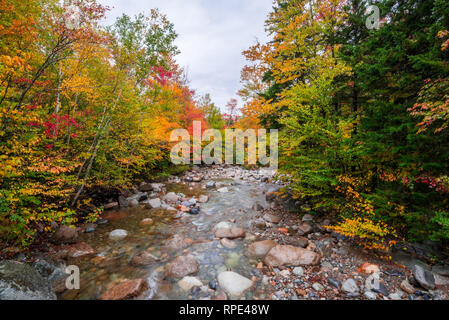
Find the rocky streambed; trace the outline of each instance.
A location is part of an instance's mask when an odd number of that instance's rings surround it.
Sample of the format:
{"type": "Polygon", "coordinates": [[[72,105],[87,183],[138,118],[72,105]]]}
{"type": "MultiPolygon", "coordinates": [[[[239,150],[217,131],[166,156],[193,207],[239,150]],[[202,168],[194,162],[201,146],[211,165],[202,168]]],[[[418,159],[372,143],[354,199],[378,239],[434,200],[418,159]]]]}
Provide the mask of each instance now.
{"type": "Polygon", "coordinates": [[[98,222],[75,229],[60,227],[46,251],[33,255],[31,264],[24,258],[14,262],[0,261],[0,299],[103,299],[107,300],[138,299],[291,299],[362,299],[409,300],[448,299],[449,278],[448,265],[433,267],[419,261],[410,254],[400,250],[389,263],[352,246],[348,240],[336,234],[329,233],[323,226],[331,224],[327,219],[309,215],[307,206],[301,206],[301,213],[292,213],[287,210],[292,205],[275,195],[281,185],[271,182],[275,172],[265,169],[247,171],[240,167],[196,167],[181,177],[170,177],[166,183],[144,183],[105,206],[106,210],[98,222]],[[80,289],[68,290],[65,283],[67,276],[63,270],[70,265],[80,269],[80,289]]]}

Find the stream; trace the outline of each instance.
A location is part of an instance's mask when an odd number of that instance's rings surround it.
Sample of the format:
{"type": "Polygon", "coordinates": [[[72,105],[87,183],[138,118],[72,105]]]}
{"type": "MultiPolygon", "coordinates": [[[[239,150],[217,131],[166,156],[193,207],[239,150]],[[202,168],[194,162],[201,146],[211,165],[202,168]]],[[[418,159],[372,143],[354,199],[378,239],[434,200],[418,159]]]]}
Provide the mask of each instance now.
{"type": "MultiPolygon", "coordinates": [[[[219,273],[223,271],[234,271],[247,278],[260,277],[262,273],[256,268],[258,261],[249,258],[244,254],[248,244],[255,240],[253,235],[247,234],[246,238],[233,241],[235,248],[229,249],[220,244],[220,240],[215,238],[212,229],[219,222],[230,221],[247,230],[252,220],[256,217],[257,213],[253,206],[270,207],[265,198],[266,193],[273,185],[243,175],[239,176],[234,172],[226,179],[217,175],[201,182],[179,182],[165,184],[165,193],[174,192],[188,199],[198,199],[202,195],[208,195],[209,201],[200,205],[202,213],[195,215],[161,209],[148,209],[142,206],[134,208],[107,211],[108,222],[97,226],[94,233],[83,233],[80,239],[94,249],[97,254],[68,259],[67,265],[75,265],[80,268],[81,290],[67,290],[57,298],[66,300],[81,299],[98,299],[107,289],[109,284],[122,279],[133,279],[140,278],[146,280],[148,288],[139,299],[192,299],[207,298],[215,292],[210,288],[215,282],[219,273]],[[189,253],[199,261],[199,272],[195,275],[204,285],[196,290],[184,291],[177,284],[177,280],[164,278],[164,266],[176,256],[189,253]],[[165,254],[163,247],[166,241],[176,234],[190,240],[193,244],[181,252],[165,254]],[[161,259],[147,266],[134,266],[129,262],[133,256],[145,251],[161,259]],[[128,235],[125,239],[114,241],[109,239],[109,233],[117,229],[127,230],[128,235]],[[141,220],[151,218],[154,222],[149,226],[141,226],[141,220]],[[205,183],[213,180],[216,184],[215,188],[206,188],[205,183]],[[218,188],[228,187],[228,192],[218,192],[218,188]],[[98,260],[104,261],[98,264],[98,260]]],[[[246,294],[246,300],[256,296],[263,299],[268,297],[269,292],[262,282],[258,282],[246,294]]]]}

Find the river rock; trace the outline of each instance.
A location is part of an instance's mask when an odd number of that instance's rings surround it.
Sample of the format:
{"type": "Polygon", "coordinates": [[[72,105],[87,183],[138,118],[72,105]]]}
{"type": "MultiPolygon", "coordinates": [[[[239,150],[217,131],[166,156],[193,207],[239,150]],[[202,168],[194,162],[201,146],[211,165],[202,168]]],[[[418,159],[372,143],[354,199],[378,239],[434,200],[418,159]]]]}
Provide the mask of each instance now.
{"type": "Polygon", "coordinates": [[[146,287],[146,282],[142,279],[138,279],[130,280],[126,279],[121,281],[117,284],[113,286],[103,294],[100,298],[102,300],[128,300],[137,297],[146,287]]]}
{"type": "Polygon", "coordinates": [[[171,278],[180,279],[184,277],[192,274],[196,274],[198,272],[199,264],[197,260],[191,255],[180,256],[175,258],[172,262],[166,265],[165,272],[165,278],[171,278]]]}
{"type": "Polygon", "coordinates": [[[76,243],[78,240],[79,235],[78,231],[75,227],[71,227],[63,225],[61,225],[55,233],[52,238],[52,242],[56,243],[57,244],[69,244],[76,243]]]}
{"type": "Polygon", "coordinates": [[[310,234],[313,230],[312,226],[308,223],[304,223],[298,227],[299,229],[303,234],[304,235],[310,234]]]}
{"type": "Polygon", "coordinates": [[[238,298],[247,290],[252,287],[253,283],[250,279],[244,277],[237,273],[230,271],[226,271],[220,273],[217,278],[220,287],[229,295],[234,298],[238,298]]]}
{"type": "Polygon", "coordinates": [[[275,241],[271,240],[263,240],[265,241],[260,241],[252,243],[248,248],[247,252],[250,257],[259,258],[264,258],[269,251],[278,244],[275,241]]]}
{"type": "Polygon", "coordinates": [[[207,203],[209,201],[209,197],[205,195],[201,195],[199,198],[199,202],[202,203],[207,203]]]}
{"type": "Polygon", "coordinates": [[[154,220],[151,218],[146,218],[142,220],[141,219],[140,226],[150,226],[154,224],[154,220]]]}
{"type": "Polygon", "coordinates": [[[161,208],[162,204],[162,203],[159,197],[154,199],[148,200],[146,206],[151,209],[157,209],[161,208]]]}
{"type": "Polygon", "coordinates": [[[216,233],[215,232],[219,229],[226,229],[233,228],[235,225],[233,223],[225,221],[223,221],[218,223],[213,227],[212,232],[216,233]]]}
{"type": "Polygon", "coordinates": [[[217,191],[221,193],[225,193],[229,192],[228,188],[226,187],[224,187],[217,190],[217,191]]]}
{"type": "Polygon", "coordinates": [[[160,261],[158,260],[160,259],[148,252],[143,252],[133,256],[133,258],[131,260],[131,264],[134,266],[145,266],[153,264],[155,262],[160,261]]]}
{"type": "Polygon", "coordinates": [[[60,256],[65,257],[76,258],[88,255],[94,254],[95,252],[92,247],[91,247],[87,244],[84,242],[80,242],[80,243],[69,245],[64,246],[60,252],[60,256]]]}
{"type": "Polygon", "coordinates": [[[264,258],[264,263],[270,267],[289,266],[317,265],[320,263],[320,257],[317,253],[300,248],[288,245],[279,245],[272,248],[264,258]]]}
{"type": "Polygon", "coordinates": [[[409,294],[413,294],[416,290],[407,280],[403,280],[401,283],[400,288],[405,291],[405,292],[409,294]]]}
{"type": "Polygon", "coordinates": [[[165,251],[169,253],[173,253],[184,249],[188,247],[189,246],[186,242],[183,237],[177,234],[170,238],[166,241],[163,247],[163,251],[165,251]]]}
{"type": "Polygon", "coordinates": [[[179,287],[184,291],[188,292],[189,291],[193,288],[196,287],[200,287],[203,285],[201,281],[198,278],[194,277],[187,276],[183,278],[178,282],[179,287]]]}
{"type": "Polygon", "coordinates": [[[177,195],[173,192],[171,192],[167,194],[164,197],[164,199],[165,201],[174,203],[178,201],[179,199],[178,195],[177,195]]]}
{"type": "Polygon", "coordinates": [[[0,261],[0,300],[56,300],[56,296],[52,290],[52,286],[37,270],[26,264],[18,262],[4,260],[6,261],[0,261]]]}
{"type": "Polygon", "coordinates": [[[366,262],[367,263],[363,263],[357,270],[358,272],[368,274],[379,273],[380,271],[379,266],[366,262]]]}
{"type": "Polygon", "coordinates": [[[419,265],[415,265],[412,269],[413,275],[416,281],[424,288],[428,290],[433,290],[435,287],[435,278],[432,272],[429,271],[425,269],[419,265]]]}
{"type": "Polygon", "coordinates": [[[265,214],[263,218],[264,218],[265,221],[272,223],[278,224],[281,220],[281,218],[277,216],[269,214],[265,214]]]}
{"type": "Polygon", "coordinates": [[[326,290],[325,289],[324,286],[318,283],[314,283],[313,282],[312,287],[315,291],[321,292],[326,290]]]}
{"type": "Polygon", "coordinates": [[[119,196],[118,200],[119,202],[120,207],[125,208],[129,206],[128,200],[123,196],[119,196]]]}
{"type": "Polygon", "coordinates": [[[109,203],[105,205],[104,204],[104,208],[105,210],[109,210],[114,209],[119,207],[119,203],[117,202],[112,202],[110,203],[109,203]]]}
{"type": "Polygon", "coordinates": [[[310,214],[305,214],[302,219],[303,222],[312,222],[314,219],[312,215],[310,214]]]}
{"type": "Polygon", "coordinates": [[[137,207],[139,205],[139,201],[138,200],[134,198],[130,198],[128,201],[128,206],[131,207],[137,207]]]}
{"type": "Polygon", "coordinates": [[[224,247],[230,249],[232,249],[236,248],[237,244],[233,241],[226,238],[224,238],[220,240],[220,244],[224,247]]]}
{"type": "Polygon", "coordinates": [[[298,277],[302,277],[304,274],[304,269],[301,267],[295,267],[292,272],[293,272],[294,275],[298,277]]]}
{"type": "Polygon", "coordinates": [[[154,190],[153,186],[150,184],[144,182],[140,184],[139,189],[140,191],[145,192],[150,192],[154,190]]]}
{"type": "Polygon", "coordinates": [[[206,183],[206,188],[210,189],[215,187],[216,185],[216,183],[212,181],[210,181],[206,183]]]}
{"type": "Polygon", "coordinates": [[[350,278],[352,279],[347,279],[347,280],[343,282],[341,289],[345,292],[351,294],[355,294],[359,293],[359,288],[357,284],[354,279],[350,278]]]}
{"type": "Polygon", "coordinates": [[[243,238],[245,237],[246,232],[243,228],[239,228],[235,227],[233,228],[221,228],[216,230],[215,233],[215,237],[218,238],[226,238],[230,239],[243,238]]]}
{"type": "Polygon", "coordinates": [[[365,290],[364,295],[368,300],[376,300],[377,298],[377,294],[374,292],[370,291],[366,291],[365,290]]]}
{"type": "Polygon", "coordinates": [[[125,239],[128,235],[127,231],[126,230],[118,229],[109,233],[109,239],[116,241],[119,241],[125,239]]]}

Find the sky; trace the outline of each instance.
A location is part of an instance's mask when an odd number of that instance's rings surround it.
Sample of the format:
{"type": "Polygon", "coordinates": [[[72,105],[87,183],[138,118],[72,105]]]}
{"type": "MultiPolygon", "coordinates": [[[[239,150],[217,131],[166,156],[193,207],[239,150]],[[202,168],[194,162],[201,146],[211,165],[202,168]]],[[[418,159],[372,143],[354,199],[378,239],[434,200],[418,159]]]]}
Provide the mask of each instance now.
{"type": "Polygon", "coordinates": [[[133,16],[141,12],[148,13],[151,8],[159,8],[169,19],[174,24],[178,37],[176,44],[181,52],[176,58],[178,64],[187,70],[191,89],[195,89],[199,96],[210,92],[213,102],[223,110],[227,102],[232,98],[237,98],[237,91],[241,88],[240,79],[240,71],[246,63],[242,53],[258,40],[264,43],[267,39],[265,28],[265,20],[272,7],[272,0],[98,0],[104,5],[111,7],[106,24],[112,24],[116,18],[124,13],[133,16]]]}

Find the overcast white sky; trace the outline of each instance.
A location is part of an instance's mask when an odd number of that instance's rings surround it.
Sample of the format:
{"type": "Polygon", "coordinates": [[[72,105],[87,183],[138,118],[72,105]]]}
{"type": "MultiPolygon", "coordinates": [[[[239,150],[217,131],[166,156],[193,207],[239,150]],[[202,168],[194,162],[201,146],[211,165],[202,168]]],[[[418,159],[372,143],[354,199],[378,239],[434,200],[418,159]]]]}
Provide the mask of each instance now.
{"type": "Polygon", "coordinates": [[[223,109],[229,99],[237,97],[236,93],[240,87],[240,71],[245,64],[245,59],[240,53],[254,43],[256,38],[263,42],[266,38],[264,22],[272,6],[272,0],[99,0],[99,2],[112,8],[108,15],[108,24],[114,23],[116,17],[124,13],[132,16],[140,12],[148,13],[151,8],[159,8],[175,26],[176,31],[179,35],[176,43],[182,53],[177,58],[178,63],[187,70],[191,83],[191,88],[196,90],[198,94],[210,93],[214,102],[223,109]]]}

